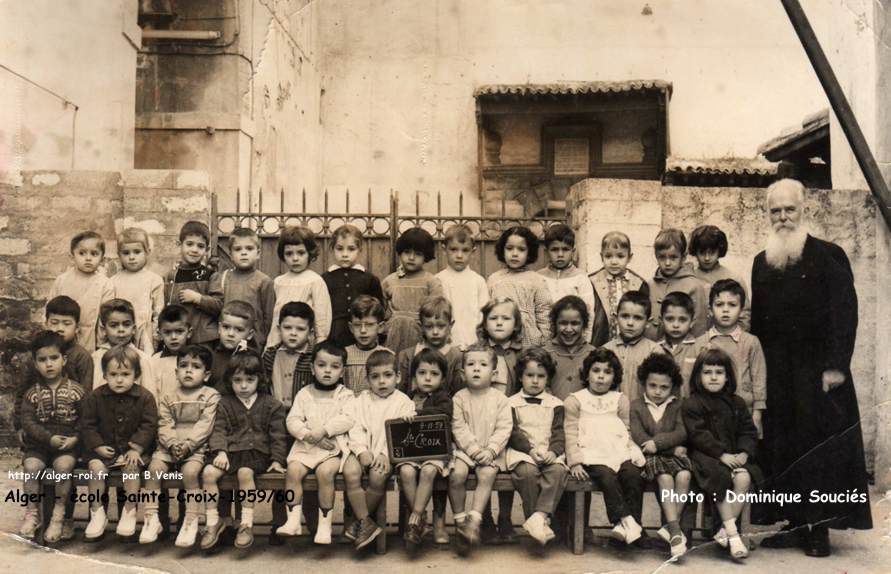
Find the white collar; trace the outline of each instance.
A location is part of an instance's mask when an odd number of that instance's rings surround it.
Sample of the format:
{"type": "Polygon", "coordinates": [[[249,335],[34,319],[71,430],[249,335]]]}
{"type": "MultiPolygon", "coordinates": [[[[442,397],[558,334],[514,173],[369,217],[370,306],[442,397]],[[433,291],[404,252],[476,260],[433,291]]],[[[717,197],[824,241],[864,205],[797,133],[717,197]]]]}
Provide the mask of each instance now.
{"type": "Polygon", "coordinates": [[[236,396],[241,403],[245,406],[245,408],[249,410],[256,401],[259,395],[255,393],[252,397],[247,400],[245,400],[240,397],[236,396]]]}
{"type": "Polygon", "coordinates": [[[711,327],[708,332],[708,339],[710,340],[716,337],[723,336],[727,336],[731,338],[735,343],[739,343],[741,336],[743,331],[738,322],[733,330],[728,333],[723,333],[719,331],[716,327],[711,327]]]}
{"type": "Polygon", "coordinates": [[[644,402],[647,406],[651,406],[658,409],[662,409],[666,408],[668,404],[676,399],[677,397],[673,395],[669,396],[661,405],[658,405],[652,401],[644,394],[643,397],[644,402]]]}

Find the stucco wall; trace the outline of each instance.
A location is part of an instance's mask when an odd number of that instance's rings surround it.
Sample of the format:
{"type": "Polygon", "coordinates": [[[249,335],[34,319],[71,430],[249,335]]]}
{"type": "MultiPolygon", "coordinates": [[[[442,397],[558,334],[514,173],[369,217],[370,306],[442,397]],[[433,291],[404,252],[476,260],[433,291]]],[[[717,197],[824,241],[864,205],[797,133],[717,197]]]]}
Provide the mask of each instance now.
{"type": "MultiPolygon", "coordinates": [[[[408,0],[321,0],[320,23],[323,70],[322,122],[324,131],[323,184],[329,188],[396,188],[404,192],[477,191],[477,132],[472,91],[482,84],[592,80],[663,79],[675,83],[670,112],[672,154],[686,157],[754,156],[757,146],[806,114],[826,106],[826,101],[780,4],[758,0],[724,2],[655,0],[644,3],[571,0],[561,2],[441,0],[434,2],[412,2],[408,0]]],[[[811,15],[820,23],[832,21],[824,1],[803,2],[811,15]]]]}
{"type": "Polygon", "coordinates": [[[173,1],[178,18],[174,25],[179,29],[220,31],[223,36],[218,43],[179,44],[176,50],[158,43],[146,44],[139,57],[137,98],[136,167],[142,169],[201,169],[209,173],[223,210],[234,210],[237,190],[241,191],[241,207],[246,209],[249,190],[256,209],[262,188],[266,206],[279,206],[279,192],[283,187],[287,193],[286,209],[296,209],[301,188],[319,189],[320,177],[319,68],[315,47],[318,3],[305,0],[188,0],[173,1]]]}
{"type": "Polygon", "coordinates": [[[178,260],[176,242],[181,225],[191,219],[207,221],[209,212],[209,186],[206,174],[192,171],[141,170],[121,172],[77,171],[25,171],[0,182],[0,196],[3,208],[0,217],[0,444],[11,427],[12,393],[21,377],[19,356],[43,321],[43,306],[52,280],[70,266],[69,241],[74,234],[87,229],[98,231],[106,240],[106,269],[113,270],[118,267],[115,234],[127,226],[139,226],[150,233],[154,246],[148,267],[162,274],[178,260]]]}
{"type": "MultiPolygon", "coordinates": [[[[611,230],[624,230],[631,238],[634,255],[630,266],[645,277],[652,277],[656,267],[653,249],[653,241],[660,228],[677,227],[688,235],[698,225],[713,224],[725,231],[729,240],[728,256],[721,262],[746,277],[750,277],[753,257],[763,249],[769,228],[765,207],[765,190],[757,188],[662,187],[658,182],[589,179],[576,185],[571,192],[573,226],[578,229],[579,262],[591,272],[600,268],[600,242],[604,233],[611,230]]],[[[868,191],[811,190],[807,196],[805,212],[811,232],[816,236],[839,244],[847,253],[853,268],[859,303],[859,324],[852,368],[863,420],[864,437],[872,470],[874,459],[877,478],[891,487],[891,476],[887,466],[891,459],[891,441],[888,436],[889,422],[888,360],[891,319],[887,303],[876,295],[889,292],[888,232],[868,191]]]]}
{"type": "Polygon", "coordinates": [[[43,169],[120,170],[133,168],[134,130],[135,61],[142,32],[137,25],[137,2],[130,0],[111,0],[100,2],[92,0],[30,0],[26,2],[0,2],[0,162],[0,171],[43,169]]]}

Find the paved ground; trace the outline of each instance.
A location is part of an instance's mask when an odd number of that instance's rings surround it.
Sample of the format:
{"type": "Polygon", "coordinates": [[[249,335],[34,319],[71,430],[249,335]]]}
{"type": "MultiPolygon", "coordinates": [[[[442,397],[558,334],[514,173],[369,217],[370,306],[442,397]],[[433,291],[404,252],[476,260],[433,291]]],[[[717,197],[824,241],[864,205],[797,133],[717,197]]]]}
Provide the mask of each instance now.
{"type": "MultiPolygon", "coordinates": [[[[350,573],[457,572],[469,569],[487,574],[552,573],[650,573],[657,572],[712,573],[718,570],[744,568],[734,564],[723,549],[706,544],[690,552],[679,565],[665,563],[663,554],[657,551],[627,550],[589,544],[584,555],[578,557],[561,547],[538,551],[528,538],[507,547],[483,547],[470,558],[461,558],[449,549],[429,549],[414,560],[409,559],[394,535],[391,550],[386,556],[377,556],[372,551],[355,554],[349,546],[316,547],[305,537],[282,547],[268,547],[260,536],[251,550],[243,554],[231,548],[212,556],[180,551],[170,543],[148,547],[117,542],[110,531],[105,541],[95,544],[71,542],[54,549],[41,548],[15,537],[22,511],[12,503],[5,503],[0,509],[0,574],[38,574],[128,572],[261,573],[350,573]]],[[[873,491],[873,515],[876,527],[873,531],[833,533],[834,556],[826,559],[807,558],[800,551],[759,549],[752,552],[746,563],[748,572],[768,572],[782,574],[862,573],[891,574],[891,496],[883,499],[873,491]]],[[[8,455],[0,457],[0,500],[20,485],[8,478],[8,470],[15,469],[17,461],[8,455]]]]}

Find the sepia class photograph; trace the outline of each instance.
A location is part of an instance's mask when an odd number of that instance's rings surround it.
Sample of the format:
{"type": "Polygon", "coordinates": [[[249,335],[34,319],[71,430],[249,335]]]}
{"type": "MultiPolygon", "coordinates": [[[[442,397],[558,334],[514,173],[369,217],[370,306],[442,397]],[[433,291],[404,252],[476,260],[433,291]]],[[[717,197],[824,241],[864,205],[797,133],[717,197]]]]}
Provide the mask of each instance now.
{"type": "Polygon", "coordinates": [[[891,0],[0,0],[0,562],[8,572],[278,573],[547,572],[551,573],[769,571],[885,574],[891,560],[891,105],[891,0]]]}

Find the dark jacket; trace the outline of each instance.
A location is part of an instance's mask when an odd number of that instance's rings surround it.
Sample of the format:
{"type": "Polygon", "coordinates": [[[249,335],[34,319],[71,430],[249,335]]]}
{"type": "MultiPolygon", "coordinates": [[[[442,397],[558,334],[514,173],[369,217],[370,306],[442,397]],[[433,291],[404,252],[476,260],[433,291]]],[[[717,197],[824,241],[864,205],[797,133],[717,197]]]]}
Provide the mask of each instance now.
{"type": "MultiPolygon", "coordinates": [[[[453,405],[450,393],[443,385],[437,390],[427,396],[422,405],[416,412],[416,416],[437,415],[447,415],[451,421],[453,410],[453,405]]],[[[409,395],[414,400],[420,391],[416,390],[409,395]]]]}
{"type": "Polygon", "coordinates": [[[84,401],[80,427],[81,435],[84,451],[89,458],[99,446],[108,446],[114,449],[117,455],[123,454],[132,447],[143,455],[151,452],[157,435],[158,421],[158,411],[155,399],[149,391],[137,384],[125,393],[119,394],[114,392],[106,385],[102,385],[93,391],[84,401]]]}
{"type": "Polygon", "coordinates": [[[223,396],[217,405],[216,416],[212,433],[208,442],[211,455],[221,451],[229,453],[254,450],[269,456],[273,460],[285,466],[287,453],[287,434],[285,426],[286,411],[281,402],[265,394],[259,394],[249,411],[237,396],[229,394],[223,396]]]}
{"type": "Polygon", "coordinates": [[[639,446],[648,440],[653,440],[659,453],[672,450],[678,446],[685,446],[687,435],[682,416],[682,400],[676,398],[665,407],[665,412],[657,424],[642,397],[633,401],[630,406],[630,434],[635,443],[639,446]]]}
{"type": "Polygon", "coordinates": [[[51,448],[50,439],[55,435],[68,437],[79,436],[78,425],[86,392],[82,386],[68,379],[64,379],[54,391],[42,382],[31,387],[22,397],[22,427],[24,431],[25,449],[31,448],[46,449],[51,448]]]}
{"type": "Polygon", "coordinates": [[[717,460],[725,453],[735,454],[746,451],[751,461],[755,457],[757,450],[757,431],[744,400],[737,396],[726,393],[716,394],[696,393],[684,401],[682,407],[682,415],[687,434],[687,441],[690,449],[704,454],[717,460]]]}
{"type": "Polygon", "coordinates": [[[350,319],[349,308],[352,302],[361,295],[370,295],[383,304],[384,299],[380,280],[374,275],[369,272],[354,267],[332,269],[324,273],[322,277],[328,289],[331,301],[332,311],[332,323],[328,340],[345,348],[356,343],[348,327],[350,319]]]}

